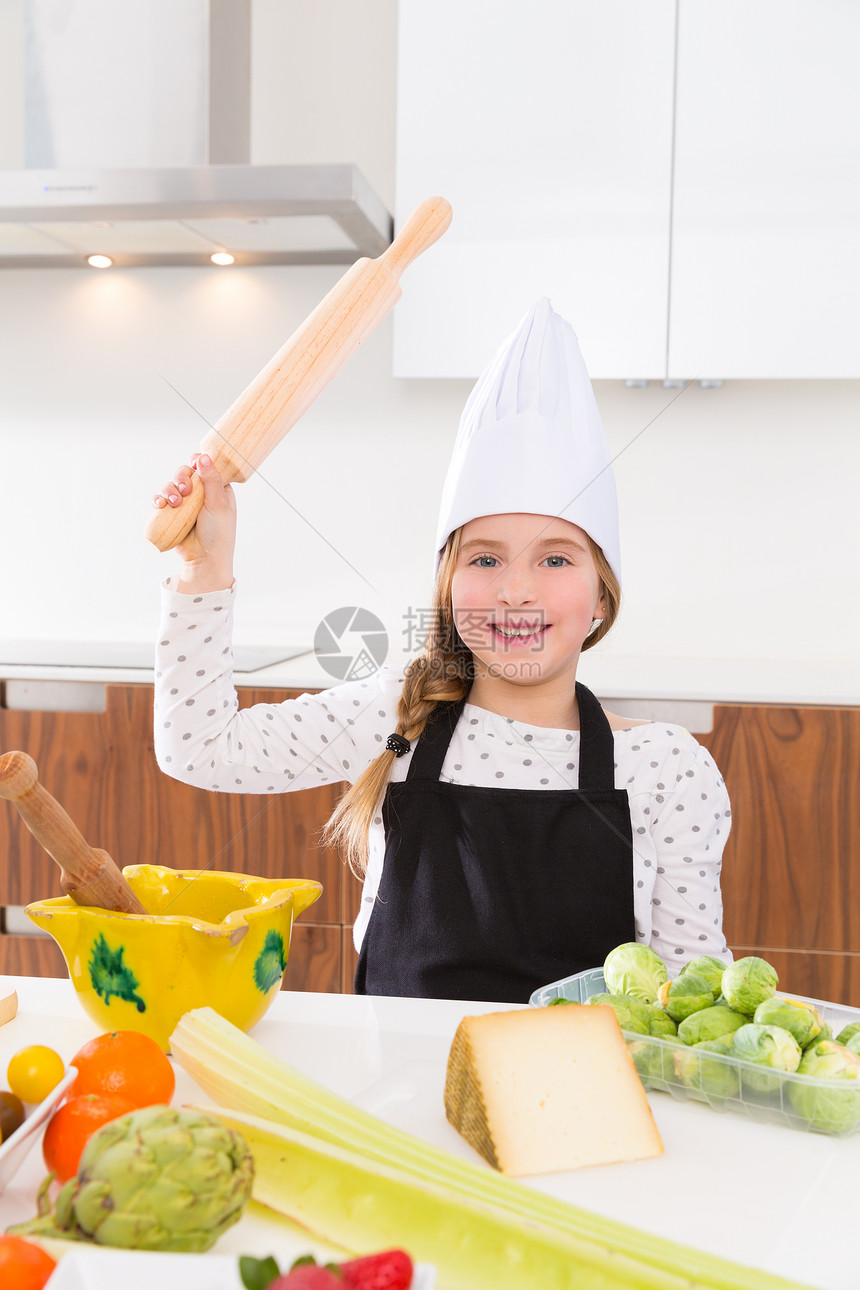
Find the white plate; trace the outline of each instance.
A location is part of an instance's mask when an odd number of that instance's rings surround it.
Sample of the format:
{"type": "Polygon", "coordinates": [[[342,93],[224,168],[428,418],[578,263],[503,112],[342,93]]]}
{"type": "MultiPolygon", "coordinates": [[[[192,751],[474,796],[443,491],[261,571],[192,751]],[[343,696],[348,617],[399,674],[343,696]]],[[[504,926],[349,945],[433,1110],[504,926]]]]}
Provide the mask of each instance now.
{"type": "Polygon", "coordinates": [[[25,1118],[24,1122],[0,1147],[0,1195],[5,1190],[12,1178],[21,1166],[34,1145],[52,1112],[63,1098],[78,1074],[77,1068],[71,1068],[45,1099],[25,1118]]]}
{"type": "MultiPolygon", "coordinates": [[[[65,1255],[47,1283],[46,1290],[115,1290],[120,1284],[124,1290],[151,1290],[156,1284],[159,1290],[243,1290],[236,1256],[146,1253],[101,1249],[80,1249],[65,1255]]],[[[411,1290],[433,1290],[436,1283],[436,1271],[431,1265],[416,1265],[411,1290]]]]}

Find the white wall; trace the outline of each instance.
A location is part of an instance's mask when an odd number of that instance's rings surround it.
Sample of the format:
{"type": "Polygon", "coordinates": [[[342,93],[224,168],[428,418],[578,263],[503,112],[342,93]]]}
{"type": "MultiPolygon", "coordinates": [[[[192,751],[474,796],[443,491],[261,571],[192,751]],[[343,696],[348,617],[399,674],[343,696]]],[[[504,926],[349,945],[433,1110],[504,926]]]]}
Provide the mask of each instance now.
{"type": "MultiPolygon", "coordinates": [[[[0,637],[151,639],[156,631],[157,583],[175,558],[160,555],[142,539],[151,493],[194,448],[208,421],[213,421],[339,278],[339,268],[86,271],[19,270],[0,274],[0,533],[5,554],[0,637]]],[[[860,473],[857,382],[732,382],[720,390],[631,390],[601,382],[596,392],[617,464],[623,530],[626,606],[607,653],[644,661],[651,657],[799,660],[811,670],[860,660],[856,481],[860,473]]],[[[468,382],[400,381],[391,378],[391,321],[371,338],[264,466],[264,477],[240,486],[240,637],[248,641],[311,640],[315,624],[332,607],[358,603],[380,612],[394,641],[401,641],[406,608],[426,605],[437,498],[468,382]]],[[[356,161],[389,203],[393,196],[395,0],[256,0],[254,161],[356,161]]],[[[501,336],[487,336],[488,359],[501,336]]]]}

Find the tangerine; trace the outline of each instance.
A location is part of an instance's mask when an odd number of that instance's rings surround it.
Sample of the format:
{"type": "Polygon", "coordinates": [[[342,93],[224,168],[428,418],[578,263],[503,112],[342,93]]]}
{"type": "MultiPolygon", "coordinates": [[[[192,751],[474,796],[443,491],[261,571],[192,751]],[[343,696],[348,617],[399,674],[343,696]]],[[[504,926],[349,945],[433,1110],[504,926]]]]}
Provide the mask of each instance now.
{"type": "Polygon", "coordinates": [[[79,1071],[68,1096],[73,1097],[85,1094],[118,1095],[131,1101],[135,1107],[169,1104],[175,1089],[175,1075],[170,1061],[158,1043],[150,1037],[137,1031],[127,1030],[103,1034],[85,1043],[69,1063],[79,1071]]]}
{"type": "Polygon", "coordinates": [[[76,1176],[81,1155],[90,1137],[105,1124],[139,1108],[129,1100],[120,1096],[99,1096],[92,1093],[68,1099],[52,1116],[44,1134],[42,1147],[44,1160],[48,1169],[54,1172],[58,1181],[62,1183],[76,1176]]]}
{"type": "Polygon", "coordinates": [[[18,1290],[42,1290],[56,1267],[56,1261],[37,1244],[15,1235],[0,1235],[0,1285],[18,1290]]]}

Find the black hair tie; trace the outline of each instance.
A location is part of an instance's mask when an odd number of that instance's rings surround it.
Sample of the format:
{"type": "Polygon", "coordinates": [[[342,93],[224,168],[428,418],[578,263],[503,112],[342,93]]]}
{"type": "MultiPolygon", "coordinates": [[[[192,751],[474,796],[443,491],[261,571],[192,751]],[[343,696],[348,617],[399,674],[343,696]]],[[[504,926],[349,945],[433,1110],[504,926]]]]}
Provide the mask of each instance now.
{"type": "Polygon", "coordinates": [[[387,738],[385,746],[387,750],[395,752],[397,757],[403,756],[411,750],[411,743],[401,735],[396,733],[391,733],[387,738]]]}

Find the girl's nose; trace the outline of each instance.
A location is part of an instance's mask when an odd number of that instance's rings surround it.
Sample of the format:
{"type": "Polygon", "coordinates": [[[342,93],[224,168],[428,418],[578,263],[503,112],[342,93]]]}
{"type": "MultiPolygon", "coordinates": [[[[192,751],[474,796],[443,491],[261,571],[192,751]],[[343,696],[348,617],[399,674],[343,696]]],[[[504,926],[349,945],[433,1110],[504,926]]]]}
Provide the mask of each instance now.
{"type": "Polygon", "coordinates": [[[498,579],[497,596],[499,602],[511,606],[520,606],[533,603],[536,598],[534,584],[528,569],[519,567],[516,561],[507,566],[498,579]]]}

